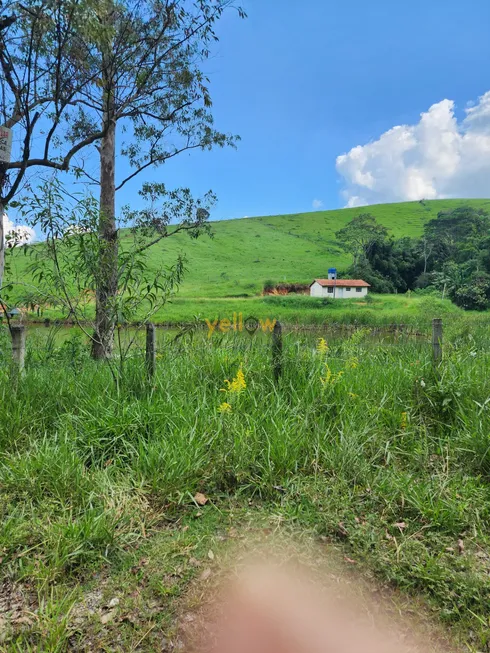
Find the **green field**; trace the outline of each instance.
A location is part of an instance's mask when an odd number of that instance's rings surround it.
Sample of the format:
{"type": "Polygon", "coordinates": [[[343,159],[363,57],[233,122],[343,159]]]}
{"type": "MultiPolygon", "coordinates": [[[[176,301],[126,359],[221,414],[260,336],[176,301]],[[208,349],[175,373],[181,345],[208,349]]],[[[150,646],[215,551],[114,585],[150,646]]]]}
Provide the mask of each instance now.
{"type": "Polygon", "coordinates": [[[309,325],[326,327],[333,323],[378,325],[405,324],[427,327],[433,318],[446,316],[452,320],[458,320],[463,318],[465,311],[457,307],[448,300],[433,296],[420,296],[413,293],[409,295],[371,295],[367,301],[346,300],[338,301],[299,295],[254,297],[250,298],[222,298],[212,299],[190,298],[177,296],[155,315],[155,322],[166,322],[170,324],[187,323],[197,318],[201,322],[228,319],[233,323],[234,315],[236,323],[240,315],[245,319],[250,316],[263,320],[278,320],[282,323],[291,326],[309,325]]]}
{"type": "MultiPolygon", "coordinates": [[[[156,322],[174,323],[208,319],[233,318],[233,313],[280,320],[293,324],[320,324],[331,321],[383,323],[428,321],[439,313],[459,312],[448,300],[443,303],[413,296],[372,296],[367,303],[354,300],[344,300],[333,305],[321,300],[301,296],[261,297],[264,281],[310,283],[315,277],[325,277],[328,267],[347,268],[351,257],[340,248],[334,234],[355,216],[364,211],[369,211],[396,236],[416,236],[421,234],[425,222],[435,217],[439,211],[453,209],[465,203],[490,210],[490,200],[436,200],[432,201],[378,205],[365,208],[346,209],[291,215],[249,218],[212,222],[213,238],[204,235],[194,241],[184,234],[164,240],[152,249],[149,258],[149,266],[172,265],[179,253],[185,254],[187,271],[178,293],[155,317],[156,322]]],[[[30,259],[21,253],[13,257],[10,279],[27,281],[26,267],[30,259]]],[[[44,312],[44,317],[59,318],[62,314],[49,309],[44,312]]]]}
{"type": "MultiPolygon", "coordinates": [[[[242,315],[285,322],[281,378],[275,382],[272,372],[270,336],[216,332],[208,339],[206,330],[159,329],[155,376],[147,379],[143,329],[129,355],[101,364],[90,359],[89,342],[77,328],[31,326],[28,334],[25,376],[19,377],[11,362],[10,340],[4,324],[0,330],[0,652],[162,651],[162,641],[178,641],[181,620],[194,619],[229,555],[232,565],[238,545],[270,532],[311,551],[311,561],[341,556],[340,575],[355,573],[355,583],[373,582],[375,594],[395,594],[395,611],[422,614],[430,630],[439,628],[458,650],[481,652],[489,647],[490,558],[489,313],[470,313],[433,294],[370,295],[362,300],[333,301],[301,295],[260,296],[264,280],[307,282],[331,265],[348,265],[332,234],[360,210],[348,210],[214,223],[215,239],[170,239],[151,256],[172,262],[181,248],[187,252],[189,272],[181,292],[156,316],[158,322],[203,324],[242,315]],[[436,366],[432,357],[430,322],[434,316],[444,320],[443,361],[436,366]],[[197,503],[196,493],[205,494],[206,504],[197,503]]],[[[420,233],[424,221],[459,201],[369,207],[397,235],[420,233]]],[[[14,275],[20,278],[29,258],[14,253],[14,275]]],[[[54,309],[45,309],[44,317],[61,317],[54,309]]]]}
{"type": "Polygon", "coordinates": [[[180,614],[193,619],[228,554],[233,558],[237,543],[272,532],[307,543],[315,560],[339,552],[358,576],[371,578],[377,592],[401,591],[408,613],[418,612],[441,626],[463,651],[486,651],[489,643],[490,559],[489,351],[486,325],[467,315],[459,324],[448,319],[442,365],[433,367],[430,338],[376,334],[364,328],[315,348],[315,335],[290,332],[284,338],[283,375],[278,383],[273,383],[269,339],[230,334],[210,340],[202,334],[190,339],[160,341],[155,377],[148,384],[142,351],[135,351],[116,385],[107,364],[95,364],[75,333],[59,347],[42,334],[28,339],[25,378],[20,382],[10,373],[7,331],[0,329],[0,558],[1,651],[60,653],[66,651],[156,651],[165,639],[175,640],[180,614]],[[209,502],[201,507],[193,498],[196,492],[204,493],[209,502]],[[245,382],[229,386],[224,379],[235,380],[242,368],[245,382]]]}
{"type": "MultiPolygon", "coordinates": [[[[290,327],[299,326],[327,327],[332,323],[379,325],[404,324],[422,327],[428,327],[433,318],[447,316],[451,321],[465,319],[471,314],[457,307],[448,300],[433,296],[419,296],[412,292],[410,295],[371,295],[367,301],[346,300],[340,301],[329,301],[302,295],[270,296],[243,298],[194,298],[177,295],[155,314],[154,318],[155,323],[178,326],[196,324],[208,329],[206,320],[212,323],[227,319],[239,329],[239,320],[244,321],[251,316],[261,320],[277,320],[290,327]]],[[[62,314],[56,309],[45,309],[42,315],[42,319],[58,320],[62,314]]],[[[475,314],[475,319],[482,321],[484,316],[475,314]]],[[[32,320],[38,320],[37,316],[32,314],[32,320]]]]}
{"type": "Polygon", "coordinates": [[[183,297],[234,297],[261,293],[265,281],[309,283],[316,277],[325,277],[329,267],[346,268],[350,263],[350,256],[340,248],[334,234],[355,216],[368,211],[395,236],[420,236],[425,222],[435,217],[439,211],[453,209],[462,204],[470,204],[477,207],[490,209],[490,200],[434,200],[422,204],[418,202],[378,205],[364,208],[346,209],[290,215],[250,218],[212,223],[213,239],[205,236],[193,241],[183,235],[168,239],[154,248],[152,257],[155,262],[167,261],[171,263],[181,250],[187,255],[188,271],[180,292],[183,297]]]}

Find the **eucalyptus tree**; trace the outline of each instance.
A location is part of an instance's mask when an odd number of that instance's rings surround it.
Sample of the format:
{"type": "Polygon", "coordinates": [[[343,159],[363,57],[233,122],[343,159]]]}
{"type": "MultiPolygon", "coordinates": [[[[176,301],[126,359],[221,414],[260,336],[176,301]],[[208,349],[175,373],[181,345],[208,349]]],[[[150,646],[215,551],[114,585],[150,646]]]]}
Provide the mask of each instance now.
{"type": "MultiPolygon", "coordinates": [[[[98,234],[99,210],[98,200],[85,193],[72,193],[57,176],[39,184],[22,202],[19,211],[24,221],[38,225],[46,236],[42,245],[28,248],[26,253],[28,264],[24,266],[24,279],[13,286],[17,302],[22,306],[54,307],[61,312],[63,318],[75,324],[88,338],[95,325],[93,315],[93,298],[100,283],[100,268],[99,261],[105,247],[98,234]]],[[[143,328],[179,289],[185,269],[185,255],[178,255],[174,261],[152,260],[150,247],[163,237],[161,225],[155,231],[154,220],[160,225],[169,221],[171,215],[177,222],[167,234],[167,238],[184,232],[194,238],[208,228],[206,220],[216,198],[210,192],[195,201],[188,189],[180,189],[165,194],[164,199],[154,203],[155,195],[154,185],[144,185],[140,192],[145,205],[144,209],[134,211],[127,207],[123,208],[121,221],[129,225],[124,234],[124,246],[117,251],[117,271],[118,291],[111,309],[117,318],[115,346],[118,355],[106,360],[117,384],[124,379],[125,364],[138,335],[138,329],[133,329],[122,337],[120,327],[136,322],[143,328]]]]}
{"type": "MultiPolygon", "coordinates": [[[[79,152],[104,136],[103,128],[79,134],[72,127],[78,120],[77,104],[84,101],[85,92],[98,77],[94,69],[79,63],[91,59],[90,49],[94,47],[85,36],[85,19],[91,0],[12,0],[2,4],[3,15],[0,24],[0,123],[7,142],[7,133],[14,143],[9,157],[4,150],[0,159],[0,217],[28,180],[27,172],[38,167],[64,171],[68,170],[79,152]]],[[[2,286],[5,260],[3,219],[0,219],[0,289],[2,286]]]]}
{"type": "MultiPolygon", "coordinates": [[[[224,11],[235,6],[231,0],[42,0],[31,5],[13,3],[10,13],[16,18],[1,34],[5,53],[0,60],[4,72],[17,69],[15,76],[5,77],[2,89],[10,101],[4,112],[6,126],[20,125],[24,131],[24,146],[17,161],[8,163],[4,172],[18,171],[15,180],[6,179],[10,189],[2,198],[4,203],[12,200],[29,168],[36,165],[62,170],[72,169],[78,176],[101,185],[98,229],[100,241],[96,295],[96,318],[91,350],[95,359],[111,356],[117,314],[115,309],[120,283],[118,266],[119,234],[115,208],[115,193],[144,171],[187,151],[235,144],[237,138],[214,129],[208,78],[203,69],[213,43],[218,40],[215,28],[224,11]],[[126,158],[129,170],[122,178],[116,176],[116,162],[126,158]],[[35,125],[42,127],[42,145],[34,136],[35,125]],[[93,172],[94,156],[97,160],[97,172],[93,172]],[[34,145],[41,154],[32,155],[34,145]]],[[[144,246],[148,247],[176,232],[168,212],[157,215],[154,209],[138,213],[139,226],[152,233],[144,246]]],[[[192,218],[186,217],[181,226],[195,235],[209,214],[201,207],[192,218]]],[[[154,207],[158,196],[165,202],[168,192],[164,184],[160,182],[145,187],[144,195],[151,195],[154,207]]],[[[244,16],[243,9],[236,7],[240,16],[244,16]]]]}
{"type": "MultiPolygon", "coordinates": [[[[93,174],[87,165],[79,168],[79,174],[100,185],[100,210],[98,230],[101,244],[96,302],[96,320],[92,348],[93,357],[99,359],[111,356],[116,315],[114,308],[119,287],[117,262],[118,258],[119,236],[115,205],[115,193],[144,171],[161,164],[185,151],[235,144],[236,138],[215,130],[211,110],[212,103],[203,66],[216,39],[215,26],[225,10],[234,6],[230,0],[103,0],[88,10],[86,36],[90,44],[91,59],[83,64],[87,66],[86,74],[94,80],[84,91],[85,97],[78,105],[78,121],[72,125],[74,138],[102,132],[97,151],[98,174],[93,174]],[[122,176],[116,174],[116,163],[126,159],[122,176]]],[[[170,235],[169,216],[156,217],[152,212],[150,224],[158,240],[170,235]]],[[[152,194],[163,196],[168,192],[165,185],[160,182],[152,186],[152,194]]],[[[193,222],[202,222],[203,212],[193,222]]],[[[154,244],[156,238],[149,238],[148,245],[154,244]]]]}

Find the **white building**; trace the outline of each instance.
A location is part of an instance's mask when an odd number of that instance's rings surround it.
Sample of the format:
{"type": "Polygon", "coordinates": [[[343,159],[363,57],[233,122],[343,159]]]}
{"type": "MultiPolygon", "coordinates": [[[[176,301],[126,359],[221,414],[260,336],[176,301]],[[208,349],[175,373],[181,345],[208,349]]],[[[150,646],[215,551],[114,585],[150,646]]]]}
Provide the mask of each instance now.
{"type": "Polygon", "coordinates": [[[349,299],[366,297],[370,284],[362,280],[356,279],[338,279],[334,277],[327,279],[315,279],[310,286],[310,296],[315,297],[328,297],[338,299],[349,299]]]}

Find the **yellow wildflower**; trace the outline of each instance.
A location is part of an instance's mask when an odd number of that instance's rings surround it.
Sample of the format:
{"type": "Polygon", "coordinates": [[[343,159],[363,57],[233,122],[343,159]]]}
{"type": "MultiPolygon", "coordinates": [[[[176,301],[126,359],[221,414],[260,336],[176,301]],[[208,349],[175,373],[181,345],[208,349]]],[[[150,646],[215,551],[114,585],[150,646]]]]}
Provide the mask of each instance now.
{"type": "Polygon", "coordinates": [[[336,374],[332,372],[328,364],[329,363],[325,363],[325,376],[320,378],[322,385],[325,386],[330,384],[334,384],[339,381],[343,374],[343,371],[340,371],[336,374]]]}
{"type": "Polygon", "coordinates": [[[323,338],[319,338],[317,344],[316,349],[319,353],[323,354],[327,353],[327,352],[329,348],[327,343],[325,339],[323,338]]]}
{"type": "Polygon", "coordinates": [[[325,376],[320,379],[323,386],[324,384],[324,386],[329,384],[332,378],[332,372],[328,364],[325,364],[325,376]]]}
{"type": "Polygon", "coordinates": [[[353,357],[349,359],[346,364],[350,369],[355,369],[358,367],[359,363],[358,359],[357,357],[353,357]]]}
{"type": "Polygon", "coordinates": [[[401,417],[400,428],[402,429],[406,429],[407,423],[407,412],[403,412],[401,413],[401,417]]]}
{"type": "Polygon", "coordinates": [[[227,402],[222,402],[218,408],[218,412],[222,414],[225,413],[231,413],[232,411],[232,406],[227,402]]]}
{"type": "Polygon", "coordinates": [[[244,375],[242,368],[241,364],[235,377],[232,381],[225,379],[224,383],[226,384],[226,388],[222,388],[221,391],[235,393],[239,393],[246,388],[246,383],[244,375]]]}

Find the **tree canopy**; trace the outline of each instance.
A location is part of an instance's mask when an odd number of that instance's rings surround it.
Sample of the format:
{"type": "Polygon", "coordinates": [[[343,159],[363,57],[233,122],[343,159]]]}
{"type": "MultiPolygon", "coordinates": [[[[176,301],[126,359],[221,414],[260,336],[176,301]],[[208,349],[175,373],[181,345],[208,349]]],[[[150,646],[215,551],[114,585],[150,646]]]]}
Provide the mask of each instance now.
{"type": "MultiPolygon", "coordinates": [[[[230,0],[29,0],[22,3],[11,0],[3,8],[5,16],[0,27],[0,109],[4,126],[15,129],[15,148],[13,160],[0,167],[0,215],[17,194],[29,169],[39,167],[56,171],[73,171],[78,178],[100,187],[98,235],[102,245],[99,249],[96,295],[96,320],[93,337],[93,354],[97,359],[110,356],[117,317],[114,307],[121,289],[118,265],[119,230],[117,221],[128,217],[116,215],[115,193],[150,167],[160,165],[185,151],[234,145],[238,138],[214,128],[209,80],[204,71],[204,64],[217,37],[214,27],[226,9],[234,7],[243,18],[244,12],[230,0]],[[129,166],[115,166],[121,156],[127,159],[129,166]]],[[[170,221],[184,217],[180,227],[193,235],[198,234],[208,215],[207,209],[199,207],[196,213],[189,213],[188,206],[199,206],[191,199],[187,188],[169,189],[160,181],[143,187],[141,195],[149,206],[138,212],[137,223],[148,239],[139,247],[147,247],[172,234],[167,228],[170,221]],[[174,215],[169,215],[168,205],[173,207],[174,215]]],[[[0,219],[0,289],[4,265],[3,232],[0,219]]]]}
{"type": "Polygon", "coordinates": [[[388,235],[388,230],[377,222],[374,216],[368,213],[361,214],[353,219],[343,228],[337,231],[335,235],[341,247],[346,251],[352,254],[354,259],[354,264],[358,263],[361,256],[367,256],[375,242],[381,241],[388,235]]]}
{"type": "Polygon", "coordinates": [[[363,214],[355,218],[336,234],[337,238],[343,239],[342,246],[353,255],[353,264],[347,273],[362,278],[369,282],[375,292],[403,292],[407,290],[422,289],[426,291],[440,292],[465,309],[482,310],[490,307],[490,216],[485,211],[466,206],[461,206],[452,211],[441,212],[426,224],[421,238],[395,238],[369,214],[363,214]]]}

